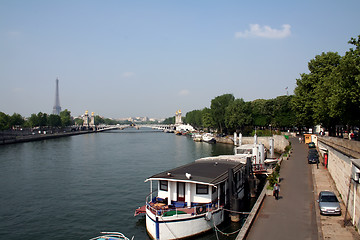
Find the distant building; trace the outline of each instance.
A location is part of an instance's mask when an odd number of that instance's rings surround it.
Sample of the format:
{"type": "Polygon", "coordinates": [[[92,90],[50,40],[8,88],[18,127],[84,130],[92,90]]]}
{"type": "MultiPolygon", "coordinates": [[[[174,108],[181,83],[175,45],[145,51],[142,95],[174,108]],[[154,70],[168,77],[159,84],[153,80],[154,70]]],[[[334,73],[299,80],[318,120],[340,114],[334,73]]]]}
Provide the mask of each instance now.
{"type": "Polygon", "coordinates": [[[53,114],[58,115],[60,115],[61,109],[59,97],[59,81],[60,80],[56,79],[56,88],[55,97],[55,101],[53,109],[53,114]]]}
{"type": "Polygon", "coordinates": [[[179,125],[183,123],[182,120],[182,115],[181,110],[178,110],[175,114],[175,125],[179,125]]]}

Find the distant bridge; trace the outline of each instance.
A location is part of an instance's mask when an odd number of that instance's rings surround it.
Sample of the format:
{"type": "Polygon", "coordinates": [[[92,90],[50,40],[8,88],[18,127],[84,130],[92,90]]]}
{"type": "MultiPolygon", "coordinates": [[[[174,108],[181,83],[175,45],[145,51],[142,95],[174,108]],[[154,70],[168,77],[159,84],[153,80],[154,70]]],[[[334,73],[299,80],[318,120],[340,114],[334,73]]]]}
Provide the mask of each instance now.
{"type": "Polygon", "coordinates": [[[167,130],[173,130],[175,129],[175,125],[171,124],[173,125],[157,124],[158,125],[153,124],[141,125],[131,125],[127,124],[125,125],[121,125],[117,124],[119,125],[99,125],[97,126],[97,130],[98,132],[114,130],[118,130],[118,129],[122,130],[126,128],[134,128],[138,129],[143,128],[150,128],[164,131],[167,130]]]}

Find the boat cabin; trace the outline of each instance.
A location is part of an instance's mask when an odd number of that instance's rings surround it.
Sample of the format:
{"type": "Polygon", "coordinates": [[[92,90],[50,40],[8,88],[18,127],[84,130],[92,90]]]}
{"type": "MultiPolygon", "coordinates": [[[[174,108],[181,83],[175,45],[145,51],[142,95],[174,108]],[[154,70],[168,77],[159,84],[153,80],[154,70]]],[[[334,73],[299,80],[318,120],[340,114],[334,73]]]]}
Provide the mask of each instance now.
{"type": "Polygon", "coordinates": [[[264,165],[265,157],[265,149],[264,145],[260,143],[261,144],[249,144],[241,145],[237,147],[235,147],[235,156],[243,156],[244,158],[251,157],[252,161],[253,169],[255,171],[260,170],[264,170],[265,168],[265,163],[264,165]]]}
{"type": "Polygon", "coordinates": [[[213,224],[218,225],[224,221],[223,209],[230,204],[231,197],[241,200],[245,195],[245,186],[247,170],[246,165],[237,161],[230,161],[218,159],[215,161],[206,158],[196,160],[195,162],[156,174],[148,178],[145,182],[150,182],[150,193],[146,200],[146,205],[136,210],[135,215],[142,213],[146,213],[146,224],[147,230],[150,236],[155,239],[175,239],[193,236],[211,229],[211,225],[208,221],[213,221],[213,224]]]}

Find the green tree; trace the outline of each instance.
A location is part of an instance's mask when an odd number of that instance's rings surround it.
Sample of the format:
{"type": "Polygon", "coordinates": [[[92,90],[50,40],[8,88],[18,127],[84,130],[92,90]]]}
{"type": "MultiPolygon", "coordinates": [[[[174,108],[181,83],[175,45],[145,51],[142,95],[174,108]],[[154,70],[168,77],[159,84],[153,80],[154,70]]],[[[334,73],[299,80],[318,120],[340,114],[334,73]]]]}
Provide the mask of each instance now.
{"type": "Polygon", "coordinates": [[[295,126],[295,115],[291,108],[291,100],[294,96],[280,96],[272,100],[273,106],[273,113],[272,115],[273,117],[271,122],[272,126],[282,128],[295,126]]]}
{"type": "Polygon", "coordinates": [[[27,122],[29,123],[27,124],[31,127],[34,127],[39,126],[39,120],[37,115],[35,114],[31,114],[31,115],[27,122]]]}
{"type": "Polygon", "coordinates": [[[16,126],[23,126],[25,122],[24,118],[19,114],[18,113],[14,113],[10,118],[10,125],[11,127],[16,126]]]}
{"type": "Polygon", "coordinates": [[[83,124],[83,119],[81,118],[78,118],[74,119],[75,124],[78,125],[82,126],[83,124]]]}
{"type": "Polygon", "coordinates": [[[235,100],[231,103],[229,105],[226,109],[225,118],[225,123],[226,127],[230,132],[234,132],[237,128],[238,129],[242,130],[244,127],[252,124],[251,108],[251,104],[250,102],[246,102],[241,98],[242,99],[237,99],[235,100]]]}
{"type": "Polygon", "coordinates": [[[213,128],[215,126],[215,122],[213,118],[213,113],[212,115],[211,109],[207,108],[204,108],[202,111],[202,124],[204,128],[213,128]]]}
{"type": "Polygon", "coordinates": [[[62,126],[61,117],[58,115],[54,114],[50,114],[48,118],[48,125],[52,127],[60,127],[62,126]]]}
{"type": "Polygon", "coordinates": [[[356,126],[360,125],[360,55],[360,34],[357,39],[353,38],[347,43],[354,45],[356,49],[350,48],[350,49],[341,60],[334,77],[335,81],[332,82],[332,90],[331,95],[329,98],[329,113],[331,117],[335,118],[339,118],[344,125],[352,126],[356,126]]]}
{"type": "Polygon", "coordinates": [[[96,115],[95,118],[95,125],[105,124],[105,119],[101,117],[98,115],[96,115]]]}
{"type": "Polygon", "coordinates": [[[202,110],[194,110],[192,111],[187,113],[185,118],[185,122],[193,126],[194,127],[201,127],[203,125],[202,120],[202,110]]]}
{"type": "Polygon", "coordinates": [[[2,112],[0,112],[0,130],[6,130],[10,128],[10,116],[2,112]]]}
{"type": "Polygon", "coordinates": [[[215,98],[211,100],[211,106],[210,106],[212,118],[214,120],[215,126],[220,132],[224,132],[225,128],[225,115],[226,109],[235,99],[233,95],[231,94],[223,94],[223,95],[215,97],[215,98]]]}
{"type": "Polygon", "coordinates": [[[60,112],[60,116],[62,125],[63,127],[67,126],[71,126],[72,125],[71,112],[69,110],[65,109],[65,110],[60,112]]]}
{"type": "Polygon", "coordinates": [[[253,123],[255,126],[264,127],[268,127],[271,122],[273,111],[271,106],[271,102],[268,100],[262,99],[258,99],[251,102],[251,107],[252,113],[253,123]]]}
{"type": "Polygon", "coordinates": [[[162,123],[163,124],[175,124],[175,115],[174,117],[170,117],[165,119],[162,123]]]}
{"type": "Polygon", "coordinates": [[[48,117],[46,113],[39,112],[37,115],[38,123],[38,125],[40,128],[44,126],[47,126],[48,121],[48,117]]]}

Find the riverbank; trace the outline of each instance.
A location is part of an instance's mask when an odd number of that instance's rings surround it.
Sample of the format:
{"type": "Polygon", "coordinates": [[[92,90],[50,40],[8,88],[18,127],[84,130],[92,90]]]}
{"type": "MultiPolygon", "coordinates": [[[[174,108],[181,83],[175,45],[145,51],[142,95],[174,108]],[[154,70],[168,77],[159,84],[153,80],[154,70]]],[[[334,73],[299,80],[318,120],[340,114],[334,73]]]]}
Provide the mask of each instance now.
{"type": "Polygon", "coordinates": [[[4,138],[0,141],[0,145],[11,144],[28,142],[35,141],[39,141],[43,140],[52,139],[63,137],[78,135],[91,133],[95,133],[98,131],[89,130],[86,130],[82,131],[74,131],[68,132],[50,133],[46,133],[30,135],[20,136],[14,136],[11,138],[4,138]]]}

